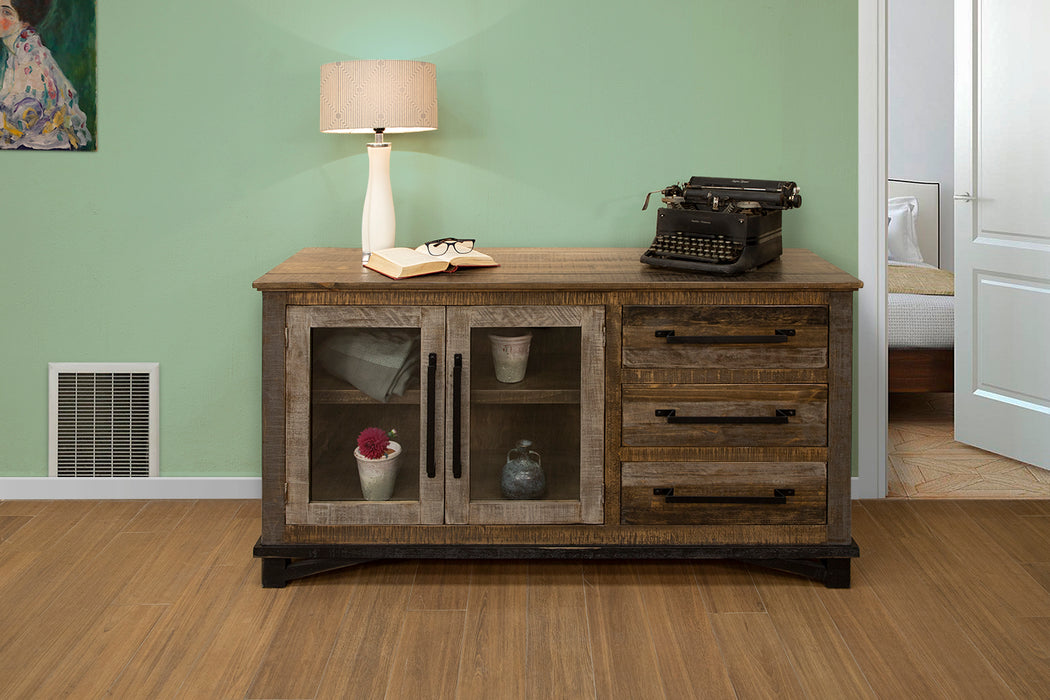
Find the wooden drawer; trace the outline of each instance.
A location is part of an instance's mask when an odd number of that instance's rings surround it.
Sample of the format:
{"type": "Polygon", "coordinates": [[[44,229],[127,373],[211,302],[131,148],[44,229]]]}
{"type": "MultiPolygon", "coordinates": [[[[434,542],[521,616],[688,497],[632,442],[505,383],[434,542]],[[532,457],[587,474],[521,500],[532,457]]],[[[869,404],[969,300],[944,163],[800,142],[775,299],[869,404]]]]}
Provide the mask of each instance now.
{"type": "Polygon", "coordinates": [[[825,446],[827,442],[827,388],[823,385],[713,385],[625,385],[622,390],[622,443],[626,446],[704,446],[727,447],[763,446],[825,446]]]}
{"type": "Polygon", "coordinates": [[[828,309],[823,306],[755,306],[627,306],[623,308],[623,340],[622,361],[625,368],[811,369],[828,367],[828,309]]]}
{"type": "Polygon", "coordinates": [[[666,524],[670,525],[733,524],[821,524],[826,522],[826,464],[818,462],[635,462],[622,464],[621,524],[666,524]]]}

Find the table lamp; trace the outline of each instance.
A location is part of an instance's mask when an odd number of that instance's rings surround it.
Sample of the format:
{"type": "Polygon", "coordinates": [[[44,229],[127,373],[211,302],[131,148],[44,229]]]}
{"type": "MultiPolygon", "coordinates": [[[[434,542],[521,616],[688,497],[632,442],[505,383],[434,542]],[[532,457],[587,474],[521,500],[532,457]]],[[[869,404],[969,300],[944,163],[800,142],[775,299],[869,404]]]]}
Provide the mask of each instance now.
{"type": "Polygon", "coordinates": [[[353,60],[322,64],[320,80],[320,130],[326,133],[375,133],[375,142],[367,144],[369,175],[362,216],[362,240],[363,262],[367,261],[372,251],[392,247],[395,243],[395,217],[389,172],[390,144],[383,140],[383,134],[435,130],[438,125],[436,86],[436,69],[433,63],[404,60],[353,60]]]}

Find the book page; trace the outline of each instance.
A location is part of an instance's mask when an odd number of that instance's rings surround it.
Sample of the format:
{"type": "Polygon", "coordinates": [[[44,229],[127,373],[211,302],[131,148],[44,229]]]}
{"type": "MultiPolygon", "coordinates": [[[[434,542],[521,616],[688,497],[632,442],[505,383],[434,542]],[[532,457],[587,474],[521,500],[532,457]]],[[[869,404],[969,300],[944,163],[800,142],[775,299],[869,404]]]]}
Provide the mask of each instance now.
{"type": "Polygon", "coordinates": [[[395,247],[377,251],[373,251],[372,255],[378,255],[399,266],[405,268],[415,264],[431,262],[437,259],[444,259],[439,256],[433,256],[429,255],[424,251],[415,250],[405,247],[395,247]]]}
{"type": "Polygon", "coordinates": [[[467,253],[458,253],[451,248],[443,254],[438,256],[430,254],[425,244],[416,248],[414,252],[427,257],[433,260],[442,260],[452,265],[465,267],[472,266],[495,266],[497,264],[492,257],[475,249],[467,253]]]}

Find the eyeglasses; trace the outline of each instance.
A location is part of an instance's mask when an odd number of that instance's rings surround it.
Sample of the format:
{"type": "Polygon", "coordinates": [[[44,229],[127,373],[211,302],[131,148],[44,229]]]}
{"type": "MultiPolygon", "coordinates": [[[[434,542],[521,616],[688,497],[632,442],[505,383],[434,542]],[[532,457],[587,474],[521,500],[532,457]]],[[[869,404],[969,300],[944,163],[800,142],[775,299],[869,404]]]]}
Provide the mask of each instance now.
{"type": "Polygon", "coordinates": [[[474,247],[475,239],[468,239],[448,237],[429,241],[424,244],[429,254],[437,256],[447,253],[450,248],[456,252],[462,254],[468,253],[472,251],[474,247]]]}

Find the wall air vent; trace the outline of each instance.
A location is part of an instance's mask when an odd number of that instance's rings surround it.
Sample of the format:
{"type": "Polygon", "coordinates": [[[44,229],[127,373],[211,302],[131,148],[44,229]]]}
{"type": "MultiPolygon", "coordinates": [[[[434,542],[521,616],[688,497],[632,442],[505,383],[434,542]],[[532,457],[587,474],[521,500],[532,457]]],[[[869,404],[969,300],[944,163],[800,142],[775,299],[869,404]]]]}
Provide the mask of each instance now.
{"type": "Polygon", "coordinates": [[[126,477],[150,477],[158,474],[158,363],[49,363],[49,476],[76,478],[126,477]]]}

